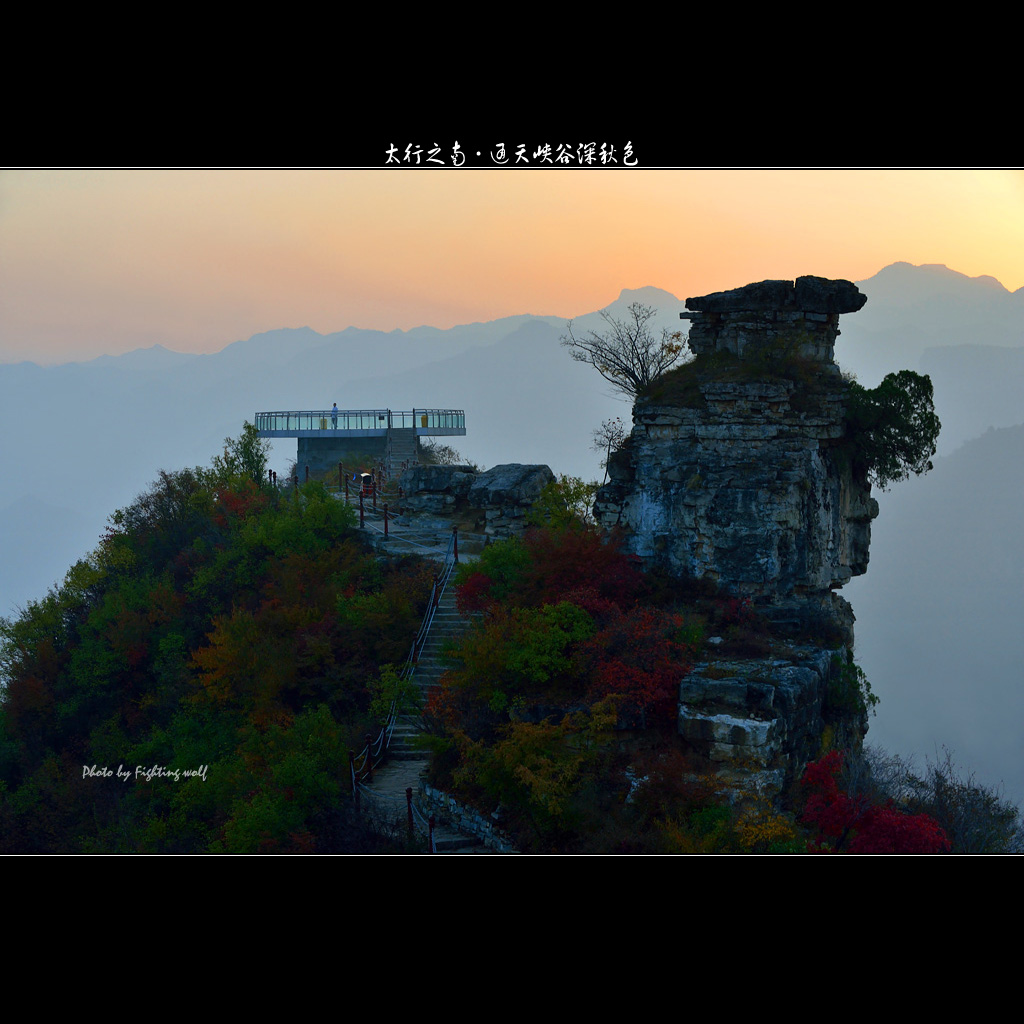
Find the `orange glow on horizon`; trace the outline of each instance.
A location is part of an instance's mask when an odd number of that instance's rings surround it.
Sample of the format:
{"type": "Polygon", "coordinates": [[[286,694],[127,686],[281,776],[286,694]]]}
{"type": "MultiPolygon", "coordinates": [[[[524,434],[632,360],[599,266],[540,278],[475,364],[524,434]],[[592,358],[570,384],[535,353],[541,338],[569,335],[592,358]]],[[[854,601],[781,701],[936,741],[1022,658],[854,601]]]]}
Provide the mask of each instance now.
{"type": "Polygon", "coordinates": [[[429,324],[440,328],[523,313],[569,317],[606,306],[624,289],[655,285],[683,298],[767,278],[791,278],[807,273],[863,280],[895,261],[941,263],[969,276],[992,275],[1011,291],[1024,285],[1024,172],[1014,170],[454,171],[8,171],[0,172],[0,278],[3,282],[0,359],[55,362],[159,344],[181,351],[212,351],[259,331],[308,325],[325,334],[351,325],[389,330],[429,324]]]}

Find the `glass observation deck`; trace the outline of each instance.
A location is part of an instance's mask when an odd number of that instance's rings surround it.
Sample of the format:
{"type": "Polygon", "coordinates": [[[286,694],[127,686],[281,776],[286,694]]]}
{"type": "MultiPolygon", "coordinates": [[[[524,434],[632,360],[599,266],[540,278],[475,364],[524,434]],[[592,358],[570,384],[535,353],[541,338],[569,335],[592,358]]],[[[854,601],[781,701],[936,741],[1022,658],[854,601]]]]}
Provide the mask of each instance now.
{"type": "Polygon", "coordinates": [[[464,410],[434,409],[415,409],[408,411],[395,411],[387,409],[361,410],[328,410],[321,410],[256,412],[255,425],[261,437],[363,437],[386,436],[389,430],[412,429],[416,435],[466,435],[464,410]]]}

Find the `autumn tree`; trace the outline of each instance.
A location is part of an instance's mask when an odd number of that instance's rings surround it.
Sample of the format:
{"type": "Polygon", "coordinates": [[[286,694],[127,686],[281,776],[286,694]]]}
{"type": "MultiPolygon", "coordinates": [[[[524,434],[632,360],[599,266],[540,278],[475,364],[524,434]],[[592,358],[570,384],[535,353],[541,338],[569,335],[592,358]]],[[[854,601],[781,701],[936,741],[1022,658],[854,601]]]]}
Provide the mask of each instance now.
{"type": "Polygon", "coordinates": [[[686,340],[681,333],[662,329],[660,338],[655,335],[650,322],[658,313],[654,307],[635,302],[628,307],[628,315],[620,320],[604,309],[600,314],[608,328],[602,333],[592,331],[578,335],[574,332],[572,319],[567,324],[567,334],[561,338],[562,344],[569,349],[573,359],[593,366],[615,390],[631,400],[636,398],[648,385],[678,362],[686,348],[686,340]]]}

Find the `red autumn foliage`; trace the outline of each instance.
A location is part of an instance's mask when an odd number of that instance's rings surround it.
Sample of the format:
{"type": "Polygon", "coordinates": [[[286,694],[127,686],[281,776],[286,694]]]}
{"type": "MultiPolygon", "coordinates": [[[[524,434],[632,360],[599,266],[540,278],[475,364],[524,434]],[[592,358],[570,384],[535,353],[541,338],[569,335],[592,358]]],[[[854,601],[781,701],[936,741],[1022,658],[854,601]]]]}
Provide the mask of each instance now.
{"type": "Polygon", "coordinates": [[[522,603],[537,606],[564,600],[567,593],[573,591],[591,591],[624,609],[633,605],[644,588],[644,577],[636,559],[623,553],[617,540],[613,537],[606,539],[595,530],[571,531],[534,530],[527,533],[524,543],[532,559],[523,582],[522,603]]]}
{"type": "Polygon", "coordinates": [[[469,614],[485,610],[491,602],[490,593],[494,581],[484,573],[478,572],[472,572],[461,585],[457,592],[456,599],[457,607],[461,614],[469,614]]]}
{"type": "Polygon", "coordinates": [[[622,694],[633,707],[642,712],[652,711],[658,718],[670,718],[675,712],[675,704],[680,680],[690,668],[691,647],[677,638],[683,621],[679,616],[648,607],[638,606],[618,616],[587,642],[584,652],[591,676],[591,695],[598,699],[609,694],[622,694]]]}
{"type": "Polygon", "coordinates": [[[874,804],[863,794],[851,795],[840,789],[839,778],[843,763],[843,752],[833,751],[817,761],[807,765],[802,782],[809,793],[801,821],[817,829],[818,834],[813,841],[815,849],[830,848],[838,852],[849,842],[848,851],[852,853],[936,853],[949,852],[950,844],[945,831],[927,814],[910,815],[888,804],[874,804]]]}

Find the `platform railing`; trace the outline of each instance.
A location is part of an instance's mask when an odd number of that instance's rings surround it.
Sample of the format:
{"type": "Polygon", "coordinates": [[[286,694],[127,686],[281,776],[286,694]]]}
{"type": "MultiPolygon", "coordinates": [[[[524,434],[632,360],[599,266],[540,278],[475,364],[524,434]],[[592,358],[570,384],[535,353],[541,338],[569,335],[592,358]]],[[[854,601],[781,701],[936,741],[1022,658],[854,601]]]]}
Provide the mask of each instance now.
{"type": "Polygon", "coordinates": [[[445,409],[418,409],[399,411],[384,409],[339,410],[331,409],[289,410],[256,412],[254,421],[257,431],[267,434],[321,432],[328,433],[334,431],[387,433],[388,429],[410,429],[427,433],[465,433],[465,414],[463,410],[445,409]]]}

